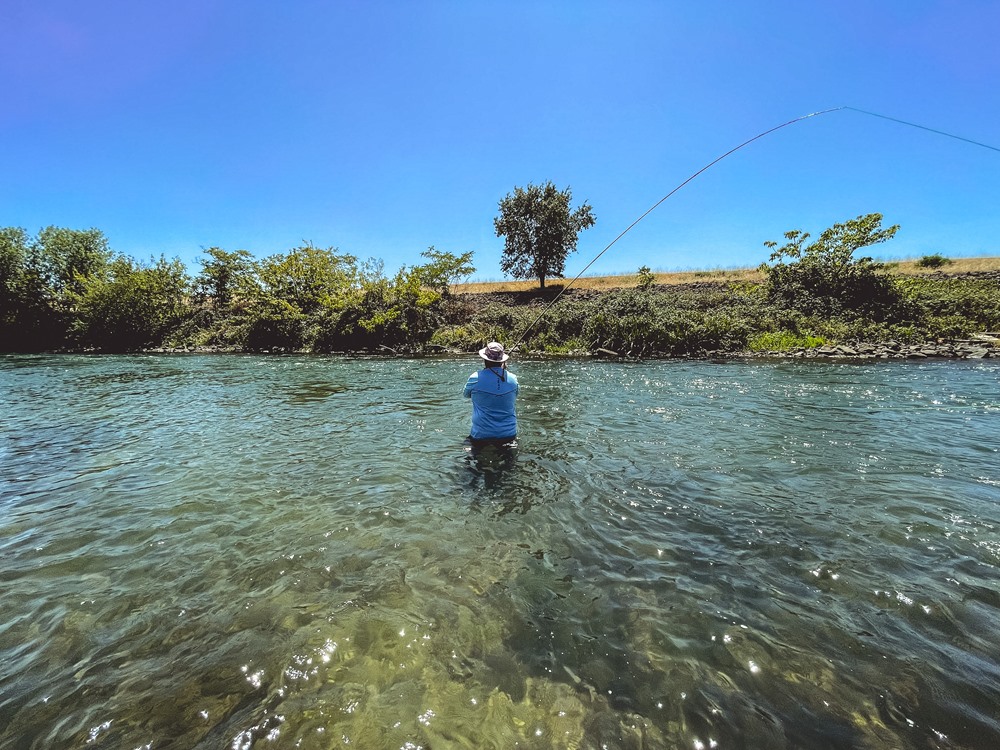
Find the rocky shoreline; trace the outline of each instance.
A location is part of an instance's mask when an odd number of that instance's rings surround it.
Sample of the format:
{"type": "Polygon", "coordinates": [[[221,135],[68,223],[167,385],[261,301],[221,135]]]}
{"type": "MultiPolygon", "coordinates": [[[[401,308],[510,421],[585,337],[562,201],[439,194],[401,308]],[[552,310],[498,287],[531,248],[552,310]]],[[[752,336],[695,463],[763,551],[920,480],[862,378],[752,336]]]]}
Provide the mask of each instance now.
{"type": "Polygon", "coordinates": [[[903,344],[893,341],[889,341],[876,344],[862,343],[851,345],[828,345],[812,348],[800,348],[782,352],[756,352],[751,356],[762,357],[778,357],[802,359],[898,360],[953,359],[975,359],[1000,358],[1000,334],[989,333],[973,339],[903,344]]]}
{"type": "MultiPolygon", "coordinates": [[[[860,361],[950,359],[969,360],[1000,358],[1000,333],[991,332],[972,339],[905,344],[893,341],[874,343],[839,344],[779,351],[711,351],[686,356],[652,357],[648,359],[764,358],[770,359],[851,360],[860,361]]],[[[210,346],[174,348],[160,347],[143,350],[150,354],[301,354],[309,352],[279,347],[262,351],[253,351],[210,346]]],[[[435,349],[416,352],[393,351],[386,348],[380,352],[334,352],[342,356],[417,356],[429,354],[473,354],[456,350],[435,349]]],[[[576,356],[612,359],[632,359],[626,355],[606,349],[599,349],[592,352],[575,352],[570,354],[548,355],[532,352],[530,356],[576,356]]]]}

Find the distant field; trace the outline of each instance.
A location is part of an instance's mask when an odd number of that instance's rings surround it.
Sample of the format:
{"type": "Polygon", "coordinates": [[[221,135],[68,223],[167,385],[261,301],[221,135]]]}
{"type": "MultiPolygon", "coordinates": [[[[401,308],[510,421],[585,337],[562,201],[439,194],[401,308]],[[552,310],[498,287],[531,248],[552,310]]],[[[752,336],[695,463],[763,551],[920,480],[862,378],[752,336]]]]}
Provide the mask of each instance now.
{"type": "MultiPolygon", "coordinates": [[[[949,274],[1000,270],[1000,257],[954,258],[951,263],[938,269],[917,266],[917,258],[885,262],[896,273],[907,275],[918,275],[942,272],[949,274]]],[[[743,268],[677,272],[654,272],[656,284],[675,285],[707,281],[763,281],[763,273],[757,268],[743,268]]],[[[451,290],[455,293],[476,293],[526,291],[539,287],[537,280],[521,281],[487,281],[453,285],[451,290]]],[[[638,281],[636,273],[604,276],[584,276],[572,284],[573,288],[599,290],[635,287],[638,281]]],[[[568,283],[572,278],[562,279],[547,279],[547,287],[558,287],[568,283]]]]}

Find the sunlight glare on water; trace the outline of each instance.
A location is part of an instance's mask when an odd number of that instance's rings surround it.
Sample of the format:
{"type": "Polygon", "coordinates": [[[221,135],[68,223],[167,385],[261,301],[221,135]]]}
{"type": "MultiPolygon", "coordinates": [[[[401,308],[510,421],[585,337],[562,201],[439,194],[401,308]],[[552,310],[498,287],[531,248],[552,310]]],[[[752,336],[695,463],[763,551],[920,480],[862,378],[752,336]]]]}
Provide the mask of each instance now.
{"type": "Polygon", "coordinates": [[[1000,633],[1000,366],[986,361],[882,364],[514,361],[520,381],[518,446],[510,451],[468,450],[469,407],[460,392],[476,358],[411,359],[310,357],[53,355],[0,357],[0,551],[3,555],[0,634],[0,747],[367,748],[983,748],[1000,746],[1000,668],[996,647],[1000,633]]]}

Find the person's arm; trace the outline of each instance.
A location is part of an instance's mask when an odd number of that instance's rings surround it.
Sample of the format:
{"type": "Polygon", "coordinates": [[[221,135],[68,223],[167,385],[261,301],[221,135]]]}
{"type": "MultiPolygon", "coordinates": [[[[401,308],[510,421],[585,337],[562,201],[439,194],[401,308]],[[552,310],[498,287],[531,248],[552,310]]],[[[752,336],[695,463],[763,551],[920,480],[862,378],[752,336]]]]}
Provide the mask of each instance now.
{"type": "Polygon", "coordinates": [[[478,372],[471,374],[465,385],[463,394],[465,398],[470,398],[472,394],[474,387],[478,381],[478,372]]]}

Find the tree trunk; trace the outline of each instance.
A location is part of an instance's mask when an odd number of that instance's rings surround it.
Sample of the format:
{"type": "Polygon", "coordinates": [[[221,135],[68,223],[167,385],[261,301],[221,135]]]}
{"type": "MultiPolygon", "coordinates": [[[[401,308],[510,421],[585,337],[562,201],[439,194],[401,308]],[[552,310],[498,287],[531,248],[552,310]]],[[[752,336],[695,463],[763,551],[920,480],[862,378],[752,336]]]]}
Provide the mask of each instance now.
{"type": "Polygon", "coordinates": [[[540,285],[540,289],[544,290],[545,286],[545,275],[540,273],[539,277],[540,285]]]}

